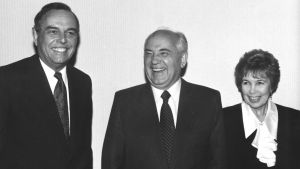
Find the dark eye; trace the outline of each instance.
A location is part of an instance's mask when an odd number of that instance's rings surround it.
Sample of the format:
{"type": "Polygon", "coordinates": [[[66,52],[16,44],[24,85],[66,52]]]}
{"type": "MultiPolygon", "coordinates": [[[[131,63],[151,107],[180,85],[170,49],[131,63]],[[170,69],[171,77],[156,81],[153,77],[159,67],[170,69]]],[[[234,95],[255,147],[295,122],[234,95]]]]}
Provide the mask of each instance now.
{"type": "Polygon", "coordinates": [[[54,29],[51,29],[47,32],[50,34],[54,35],[58,33],[58,31],[54,29]]]}
{"type": "Polygon", "coordinates": [[[149,57],[147,56],[152,56],[154,54],[150,51],[144,51],[144,56],[149,57]]]}
{"type": "Polygon", "coordinates": [[[246,85],[250,83],[247,81],[242,81],[242,85],[246,85]]]}
{"type": "Polygon", "coordinates": [[[164,57],[168,56],[169,54],[169,52],[163,51],[164,52],[160,52],[160,55],[164,57]]]}
{"type": "Polygon", "coordinates": [[[262,81],[258,81],[257,84],[259,85],[263,85],[265,83],[262,81]]]}
{"type": "Polygon", "coordinates": [[[77,32],[75,31],[69,31],[65,34],[69,37],[72,37],[77,36],[77,32]]]}

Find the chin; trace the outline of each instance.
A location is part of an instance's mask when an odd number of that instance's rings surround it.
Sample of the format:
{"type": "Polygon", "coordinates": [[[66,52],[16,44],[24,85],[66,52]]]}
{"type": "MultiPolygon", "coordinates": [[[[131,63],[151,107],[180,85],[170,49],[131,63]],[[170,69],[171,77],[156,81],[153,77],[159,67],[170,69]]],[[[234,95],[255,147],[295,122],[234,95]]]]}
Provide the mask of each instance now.
{"type": "Polygon", "coordinates": [[[249,104],[251,108],[255,109],[259,109],[267,104],[249,104]]]}

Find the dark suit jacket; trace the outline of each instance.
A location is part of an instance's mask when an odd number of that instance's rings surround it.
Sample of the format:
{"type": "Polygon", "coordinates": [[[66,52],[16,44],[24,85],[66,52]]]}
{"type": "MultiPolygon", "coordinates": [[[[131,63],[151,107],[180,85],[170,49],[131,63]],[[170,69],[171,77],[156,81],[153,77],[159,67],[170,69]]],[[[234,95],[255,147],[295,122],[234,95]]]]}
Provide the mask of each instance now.
{"type": "MultiPolygon", "coordinates": [[[[256,157],[257,149],[252,146],[251,144],[255,136],[255,132],[249,137],[245,139],[244,129],[242,117],[242,112],[241,103],[233,106],[229,107],[223,109],[227,148],[228,166],[231,169],[254,169],[267,168],[266,165],[258,161],[256,157]]],[[[279,169],[299,169],[300,167],[299,163],[300,153],[299,145],[300,143],[300,111],[282,106],[277,104],[278,114],[278,127],[277,140],[278,144],[276,153],[276,164],[274,168],[279,169]]]]}
{"type": "MultiPolygon", "coordinates": [[[[102,152],[102,169],[167,169],[167,163],[164,156],[161,151],[160,146],[159,120],[153,94],[149,84],[144,84],[138,86],[116,92],[107,129],[102,152]]],[[[220,94],[216,91],[202,86],[192,84],[182,80],[178,111],[173,158],[172,168],[179,169],[195,169],[218,168],[223,169],[224,165],[224,141],[220,94]]]]}
{"type": "Polygon", "coordinates": [[[90,77],[77,69],[68,65],[67,70],[69,89],[70,117],[70,132],[71,134],[69,142],[65,139],[63,129],[50,86],[37,55],[36,55],[0,68],[0,142],[0,169],[9,169],[92,169],[91,132],[92,105],[91,92],[91,81],[90,77]]]}

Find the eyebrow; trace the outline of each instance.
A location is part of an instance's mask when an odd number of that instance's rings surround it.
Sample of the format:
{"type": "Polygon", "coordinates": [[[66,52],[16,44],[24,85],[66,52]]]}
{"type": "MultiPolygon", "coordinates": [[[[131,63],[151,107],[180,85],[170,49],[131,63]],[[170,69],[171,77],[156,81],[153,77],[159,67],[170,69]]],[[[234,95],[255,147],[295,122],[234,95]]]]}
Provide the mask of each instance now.
{"type": "MultiPolygon", "coordinates": [[[[159,51],[166,51],[171,52],[171,50],[166,48],[161,48],[163,49],[159,49],[159,51]]],[[[144,49],[145,52],[149,51],[153,51],[150,49],[146,49],[148,48],[144,49]]]]}
{"type": "Polygon", "coordinates": [[[74,28],[70,28],[66,30],[71,30],[77,32],[78,32],[78,29],[74,28]]]}
{"type": "Polygon", "coordinates": [[[152,50],[148,49],[144,49],[144,52],[152,52],[152,50]]]}
{"type": "MultiPolygon", "coordinates": [[[[267,81],[269,79],[260,77],[258,78],[254,77],[255,80],[258,81],[267,81]]],[[[244,76],[242,79],[242,81],[249,81],[247,78],[246,80],[244,76]]]]}
{"type": "Polygon", "coordinates": [[[46,30],[51,29],[59,29],[57,27],[53,26],[48,26],[44,29],[46,30]]]}
{"type": "Polygon", "coordinates": [[[158,51],[166,51],[171,52],[171,50],[166,48],[163,48],[158,51]]]}

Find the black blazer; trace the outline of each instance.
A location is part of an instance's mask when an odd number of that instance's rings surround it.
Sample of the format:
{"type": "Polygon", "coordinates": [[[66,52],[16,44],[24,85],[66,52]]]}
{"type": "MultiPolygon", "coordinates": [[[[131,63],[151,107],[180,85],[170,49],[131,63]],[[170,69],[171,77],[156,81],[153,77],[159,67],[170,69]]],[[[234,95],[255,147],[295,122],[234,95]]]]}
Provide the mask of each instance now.
{"type": "Polygon", "coordinates": [[[70,129],[71,137],[68,143],[64,136],[63,129],[58,112],[49,83],[37,55],[36,55],[0,68],[0,165],[0,169],[92,169],[91,132],[92,105],[91,92],[91,81],[90,77],[77,69],[68,65],[67,70],[69,89],[70,117],[70,129]]]}
{"type": "MultiPolygon", "coordinates": [[[[167,164],[161,151],[160,147],[159,120],[153,94],[149,84],[144,84],[116,92],[103,146],[102,157],[102,169],[167,169],[167,164]]],[[[192,84],[182,80],[181,92],[179,102],[174,151],[173,153],[172,168],[179,169],[200,169],[208,168],[223,169],[225,161],[224,150],[223,119],[222,119],[220,94],[216,91],[202,86],[192,84]]]]}
{"type": "MultiPolygon", "coordinates": [[[[242,112],[241,103],[233,106],[224,108],[223,110],[224,114],[224,120],[226,137],[227,149],[228,164],[230,169],[256,169],[267,168],[266,164],[260,163],[256,157],[257,149],[252,146],[251,144],[255,136],[256,132],[254,133],[246,139],[245,138],[243,122],[242,116],[242,112]]],[[[300,151],[299,147],[300,141],[300,111],[293,109],[289,108],[276,104],[278,111],[278,121],[277,142],[278,144],[276,153],[276,165],[272,168],[281,169],[299,169],[300,167],[299,163],[300,151]]]]}

